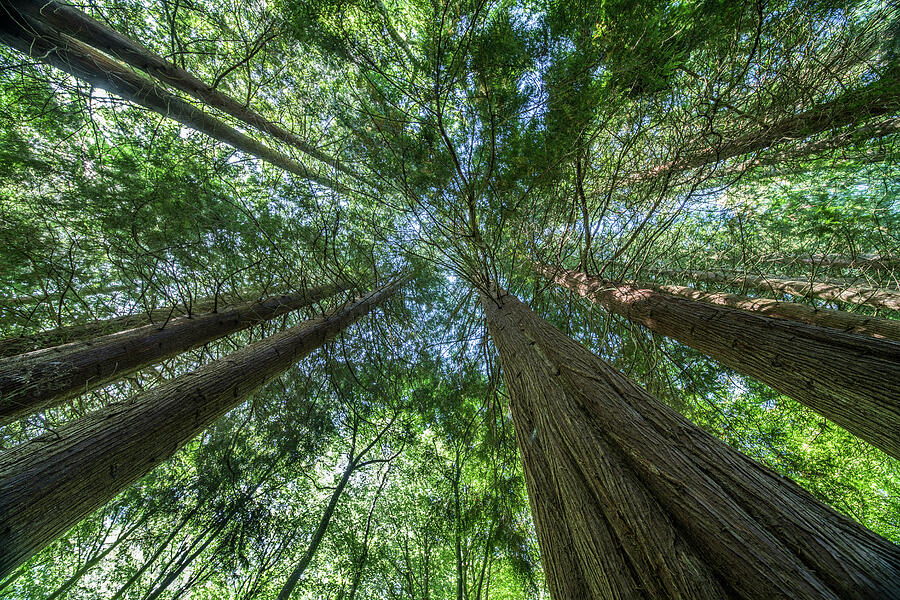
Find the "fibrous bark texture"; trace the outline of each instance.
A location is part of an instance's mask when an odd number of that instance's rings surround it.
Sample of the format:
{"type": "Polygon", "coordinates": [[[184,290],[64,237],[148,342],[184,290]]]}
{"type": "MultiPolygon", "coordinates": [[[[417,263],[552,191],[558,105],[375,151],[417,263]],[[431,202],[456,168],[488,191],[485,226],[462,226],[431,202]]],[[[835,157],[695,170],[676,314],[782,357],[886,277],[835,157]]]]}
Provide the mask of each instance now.
{"type": "Polygon", "coordinates": [[[179,448],[262,385],[278,375],[395,293],[407,278],[400,278],[371,293],[285,331],[250,345],[223,358],[134,397],[128,402],[112,405],[11,450],[0,457],[0,579],[125,488],[174,454],[179,448]]]}
{"type": "MultiPolygon", "coordinates": [[[[162,325],[178,317],[195,315],[200,313],[227,310],[252,298],[258,299],[266,295],[255,291],[243,290],[211,297],[192,299],[188,305],[178,305],[144,311],[112,318],[91,321],[23,334],[15,337],[0,339],[0,359],[8,357],[110,334],[154,323],[162,325]]],[[[269,290],[273,293],[278,290],[269,290]]]]}
{"type": "Polygon", "coordinates": [[[347,192],[348,188],[328,177],[316,174],[300,163],[284,154],[265,145],[176,96],[150,80],[132,71],[89,46],[34,19],[9,7],[3,7],[7,13],[0,23],[0,41],[40,61],[51,65],[125,99],[205,134],[250,155],[255,156],[289,172],[339,192],[347,192]]]}
{"type": "Polygon", "coordinates": [[[496,289],[481,298],[506,381],[544,566],[553,600],[593,598],[600,599],[740,598],[745,599],[879,599],[900,597],[900,549],[817,501],[802,488],[747,458],[669,409],[583,347],[562,334],[512,296],[496,289]]]}
{"type": "Polygon", "coordinates": [[[687,271],[663,270],[658,273],[668,276],[689,278],[694,281],[747,287],[763,293],[782,293],[802,297],[811,297],[829,301],[838,301],[866,305],[881,309],[900,310],[900,290],[862,286],[849,281],[833,280],[821,280],[811,281],[774,275],[754,275],[737,272],[709,271],[687,271]]]}
{"type": "Polygon", "coordinates": [[[772,318],[786,319],[823,327],[827,327],[850,333],[864,335],[896,341],[900,341],[900,320],[889,319],[830,309],[818,308],[804,303],[780,301],[767,298],[753,298],[729,293],[707,292],[688,287],[675,285],[664,285],[642,282],[626,282],[630,287],[651,289],[691,299],[753,312],[772,318]]]}
{"type": "Polygon", "coordinates": [[[9,4],[30,17],[43,22],[49,27],[105,52],[175,88],[252,126],[349,175],[356,177],[355,173],[332,157],[318,150],[293,133],[270,121],[243,104],[204,82],[195,76],[152,52],[138,42],[129,38],[99,22],[72,6],[51,0],[10,0],[9,4]]]}
{"type": "Polygon", "coordinates": [[[65,400],[119,379],[135,371],[191,349],[316,302],[346,288],[342,285],[327,285],[301,292],[269,298],[263,301],[244,304],[224,311],[174,319],[163,326],[153,324],[100,337],[90,341],[76,342],[0,360],[0,426],[58,404],[65,400]]]}
{"type": "Polygon", "coordinates": [[[743,374],[753,377],[805,405],[895,458],[900,458],[900,343],[766,316],[621,283],[615,283],[571,271],[549,273],[557,283],[601,305],[607,310],[680,342],[743,374]]]}

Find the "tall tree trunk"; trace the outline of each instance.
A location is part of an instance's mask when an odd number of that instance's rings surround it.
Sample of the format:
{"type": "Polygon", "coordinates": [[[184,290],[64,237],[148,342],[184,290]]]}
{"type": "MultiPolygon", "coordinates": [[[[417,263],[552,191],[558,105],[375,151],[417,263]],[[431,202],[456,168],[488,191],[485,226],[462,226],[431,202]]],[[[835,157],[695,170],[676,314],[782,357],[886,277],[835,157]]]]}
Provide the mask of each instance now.
{"type": "Polygon", "coordinates": [[[861,255],[854,257],[834,254],[815,254],[808,256],[768,256],[761,258],[762,262],[782,264],[799,264],[832,269],[859,268],[884,269],[889,270],[900,267],[900,259],[874,254],[861,255]]]}
{"type": "Polygon", "coordinates": [[[291,573],[278,595],[277,600],[288,600],[293,592],[297,584],[316,553],[320,544],[324,537],[333,514],[350,477],[357,467],[357,463],[351,458],[343,472],[338,484],[334,490],[315,530],[306,551],[291,573]]]}
{"type": "Polygon", "coordinates": [[[361,556],[353,562],[356,567],[353,574],[350,589],[348,595],[348,600],[355,600],[367,561],[369,552],[369,539],[371,531],[373,518],[377,503],[384,488],[390,471],[390,464],[385,472],[377,489],[368,513],[364,533],[361,556]]]}
{"type": "Polygon", "coordinates": [[[361,452],[356,453],[356,446],[359,421],[354,421],[351,447],[348,456],[348,462],[336,487],[332,494],[318,525],[303,556],[292,571],[279,593],[277,600],[288,600],[306,569],[315,555],[324,537],[340,498],[352,474],[359,469],[374,463],[390,462],[394,459],[373,459],[364,461],[363,459],[376,445],[396,420],[396,412],[394,417],[361,452]]]}
{"type": "MultiPolygon", "coordinates": [[[[723,160],[762,150],[781,143],[804,139],[829,130],[856,124],[867,118],[890,116],[900,108],[900,86],[895,79],[897,71],[891,71],[879,80],[801,113],[772,123],[755,131],[729,139],[723,140],[716,144],[626,178],[630,182],[638,182],[713,164],[723,160]]],[[[830,149],[853,143],[859,137],[849,134],[822,141],[822,145],[830,149]]],[[[896,122],[887,121],[872,126],[871,133],[873,137],[895,131],[896,122]]],[[[810,151],[815,152],[817,146],[811,145],[810,151]]],[[[704,144],[704,140],[698,140],[698,145],[704,144]]]]}
{"type": "MultiPolygon", "coordinates": [[[[821,327],[827,327],[850,333],[900,341],[900,320],[882,318],[843,311],[815,307],[804,303],[779,301],[767,298],[753,298],[729,293],[707,292],[688,287],[676,285],[665,285],[643,282],[625,282],[629,287],[650,289],[691,299],[748,311],[774,318],[791,320],[821,327]]],[[[552,278],[554,272],[550,270],[544,273],[552,278]]]]}
{"type": "Polygon", "coordinates": [[[383,19],[383,23],[388,33],[392,40],[402,51],[413,67],[418,70],[423,70],[422,64],[415,56],[406,40],[401,36],[395,27],[389,12],[384,4],[383,0],[373,0],[376,7],[383,19]]]}
{"type": "MultiPolygon", "coordinates": [[[[155,309],[133,314],[59,327],[53,329],[24,334],[16,337],[0,339],[0,359],[73,342],[89,339],[154,323],[164,324],[177,317],[194,315],[198,313],[231,309],[240,299],[241,293],[232,293],[227,296],[223,295],[193,300],[190,304],[155,309]]],[[[244,297],[261,297],[257,292],[244,292],[244,297]]]]}
{"type": "Polygon", "coordinates": [[[0,457],[0,577],[4,576],[115,495],[170,457],[183,445],[265,383],[274,378],[394,294],[408,277],[403,277],[327,313],[237,351],[228,356],[138,395],[127,402],[109,406],[29,442],[17,446],[0,457]]]}
{"type": "Polygon", "coordinates": [[[614,283],[571,271],[560,271],[550,274],[557,283],[601,305],[607,310],[680,342],[743,374],[753,377],[805,405],[895,458],[900,458],[900,343],[847,333],[783,319],[775,319],[741,310],[620,283],[614,283]]]}
{"type": "Polygon", "coordinates": [[[167,91],[152,81],[139,75],[87,45],[63,33],[58,33],[43,23],[13,9],[13,15],[0,21],[0,41],[40,61],[51,65],[107,91],[205,134],[250,155],[255,156],[289,172],[341,193],[349,192],[348,188],[328,177],[316,174],[286,155],[270,148],[167,91]]]}
{"type": "MultiPolygon", "coordinates": [[[[63,293],[68,292],[72,293],[72,288],[62,291],[47,292],[40,296],[36,295],[27,295],[12,297],[0,298],[0,307],[7,309],[43,303],[55,303],[59,301],[63,293]]],[[[97,286],[88,288],[80,291],[82,297],[101,295],[109,295],[129,290],[127,285],[111,285],[109,286],[97,286]]]]}
{"type": "MultiPolygon", "coordinates": [[[[787,162],[823,154],[838,149],[850,147],[867,141],[892,135],[900,131],[900,117],[892,117],[876,123],[861,126],[851,130],[828,138],[809,141],[780,151],[766,153],[735,165],[718,172],[719,176],[734,177],[756,167],[772,165],[783,165],[787,162]]],[[[861,160],[870,163],[881,162],[892,159],[892,153],[876,150],[850,152],[847,158],[861,160]]]]}
{"type": "Polygon", "coordinates": [[[204,344],[306,306],[346,289],[347,285],[331,284],[292,294],[279,296],[237,306],[225,311],[175,319],[161,327],[155,324],[107,335],[91,341],[77,342],[0,360],[0,425],[57,405],[70,398],[117,380],[135,371],[204,344]]]}
{"type": "Polygon", "coordinates": [[[45,23],[48,27],[107,53],[173,87],[255,128],[276,138],[346,174],[358,178],[357,174],[335,159],[312,146],[295,134],[272,122],[253,110],[148,49],[138,42],[93,19],[73,6],[50,0],[11,0],[10,4],[34,20],[45,23]]]}
{"type": "Polygon", "coordinates": [[[900,290],[862,286],[856,285],[852,282],[839,280],[821,280],[813,281],[773,275],[753,275],[739,272],[709,271],[693,271],[659,270],[660,274],[673,277],[684,277],[694,281],[747,287],[763,293],[782,293],[805,297],[811,297],[829,301],[838,301],[866,305],[881,309],[900,310],[900,290]]]}
{"type": "Polygon", "coordinates": [[[896,599],[900,580],[900,549],[824,505],[794,483],[757,464],[666,407],[593,354],[548,324],[515,298],[495,288],[482,298],[490,334],[498,351],[508,391],[548,583],[554,600],[590,598],[831,599],[896,599]]]}

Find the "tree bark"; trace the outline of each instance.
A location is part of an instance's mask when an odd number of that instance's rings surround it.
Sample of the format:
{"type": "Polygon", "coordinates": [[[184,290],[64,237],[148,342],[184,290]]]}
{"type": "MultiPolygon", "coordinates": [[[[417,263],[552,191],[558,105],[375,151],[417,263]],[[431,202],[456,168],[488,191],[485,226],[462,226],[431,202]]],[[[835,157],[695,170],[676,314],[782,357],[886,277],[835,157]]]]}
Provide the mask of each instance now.
{"type": "Polygon", "coordinates": [[[227,297],[222,295],[194,300],[189,306],[181,305],[155,309],[133,314],[59,327],[52,329],[30,333],[10,338],[0,339],[0,359],[109,334],[154,323],[165,324],[174,318],[233,308],[242,293],[247,297],[260,297],[258,292],[249,292],[233,293],[227,297]]]}
{"type": "Polygon", "coordinates": [[[870,336],[900,342],[900,320],[882,318],[837,310],[818,308],[804,303],[779,301],[767,298],[753,298],[729,293],[707,292],[688,287],[676,285],[665,285],[643,282],[628,282],[624,284],[636,289],[645,288],[691,299],[752,312],[772,318],[792,320],[812,325],[831,328],[848,333],[870,336]]]}
{"type": "Polygon", "coordinates": [[[599,304],[605,309],[682,343],[739,372],[759,380],[810,408],[895,458],[900,458],[900,343],[842,332],[783,319],[775,319],[746,311],[685,298],[647,288],[637,288],[624,283],[614,283],[570,271],[557,271],[552,277],[558,284],[599,304]]]}
{"type": "MultiPolygon", "coordinates": [[[[892,73],[887,73],[882,79],[791,117],[774,122],[753,132],[722,141],[716,144],[626,178],[630,182],[639,182],[716,163],[727,159],[762,150],[778,144],[807,138],[832,129],[853,125],[866,118],[889,116],[900,108],[900,88],[892,73]]],[[[849,133],[804,145],[809,153],[838,148],[869,137],[878,137],[896,131],[897,121],[888,120],[849,133]]],[[[705,145],[703,140],[698,140],[695,145],[705,145]]]]}
{"type": "Polygon", "coordinates": [[[183,445],[265,383],[274,378],[394,294],[409,277],[402,277],[366,295],[290,329],[250,345],[223,358],[134,397],[128,402],[112,405],[11,450],[0,457],[0,577],[7,574],[129,485],[170,457],[183,445]]]}
{"type": "Polygon", "coordinates": [[[811,281],[773,275],[753,275],[739,272],[731,273],[719,271],[690,271],[660,270],[659,274],[674,277],[684,277],[695,281],[748,287],[763,293],[771,293],[775,292],[804,297],[811,297],[829,301],[837,301],[870,306],[881,309],[900,310],[900,290],[855,285],[851,282],[838,280],[823,280],[811,281]]]}
{"type": "Polygon", "coordinates": [[[900,579],[900,549],[817,501],[809,493],[724,444],[656,400],[590,352],[561,333],[513,297],[495,288],[481,297],[491,337],[497,349],[508,391],[547,578],[553,600],[573,598],[631,598],[856,599],[897,598],[900,579]]]}
{"type": "Polygon", "coordinates": [[[119,379],[133,372],[183,352],[311,304],[345,289],[345,285],[331,284],[296,293],[269,298],[263,301],[243,304],[225,311],[175,319],[162,326],[153,324],[100,337],[90,341],[76,342],[33,352],[0,361],[0,426],[62,403],[66,400],[119,379]]]}
{"type": "Polygon", "coordinates": [[[207,135],[236,149],[266,161],[275,166],[340,193],[347,193],[349,189],[329,177],[317,175],[295,160],[261,143],[167,91],[152,81],[130,70],[87,45],[63,33],[58,33],[46,25],[12,9],[10,17],[0,21],[0,41],[42,62],[49,64],[98,87],[207,135]]]}
{"type": "Polygon", "coordinates": [[[93,19],[73,6],[50,0],[12,0],[11,4],[21,12],[55,30],[111,55],[165,83],[259,130],[272,136],[354,178],[359,178],[357,174],[337,160],[312,146],[295,134],[272,122],[250,108],[151,51],[138,42],[93,19]]]}

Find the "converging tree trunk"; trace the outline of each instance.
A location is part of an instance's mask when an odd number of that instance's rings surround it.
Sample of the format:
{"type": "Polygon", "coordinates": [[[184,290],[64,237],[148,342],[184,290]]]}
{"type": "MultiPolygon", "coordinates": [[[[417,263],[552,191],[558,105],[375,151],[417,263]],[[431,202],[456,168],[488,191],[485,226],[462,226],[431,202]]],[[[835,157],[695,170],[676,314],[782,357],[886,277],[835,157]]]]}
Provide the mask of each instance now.
{"type": "Polygon", "coordinates": [[[366,455],[374,448],[394,423],[396,415],[374,438],[363,450],[357,453],[356,449],[359,421],[354,421],[352,428],[352,443],[347,457],[348,461],[323,513],[304,554],[295,566],[278,595],[277,600],[288,600],[316,553],[324,537],[341,496],[353,473],[370,464],[388,462],[394,459],[380,459],[362,460],[366,455]]]}
{"type": "MultiPolygon", "coordinates": [[[[757,130],[733,138],[721,140],[715,145],[707,147],[625,179],[637,182],[717,163],[724,160],[765,149],[778,144],[807,138],[826,131],[859,123],[865,119],[893,115],[900,106],[900,87],[893,72],[889,72],[881,79],[803,112],[772,123],[757,130]]],[[[872,126],[871,130],[862,130],[855,135],[837,136],[809,146],[809,152],[840,147],[868,137],[889,134],[895,130],[897,122],[887,121],[872,126]]],[[[701,139],[698,144],[705,143],[701,139]]]]}
{"type": "Polygon", "coordinates": [[[805,297],[811,297],[829,301],[838,301],[871,306],[875,308],[895,310],[900,310],[900,290],[862,286],[849,281],[831,280],[821,280],[813,281],[773,275],[753,275],[737,272],[660,270],[660,274],[673,277],[683,277],[694,281],[747,287],[763,293],[782,293],[805,297]]]}
{"type": "MultiPolygon", "coordinates": [[[[363,537],[361,554],[357,557],[353,558],[352,563],[354,568],[349,591],[347,595],[348,600],[355,600],[361,582],[368,558],[369,550],[369,539],[372,529],[374,512],[378,501],[387,481],[390,468],[388,468],[382,477],[379,486],[376,491],[368,512],[363,537]]],[[[342,600],[344,596],[342,588],[336,600],[342,600]]]]}
{"type": "MultiPolygon", "coordinates": [[[[828,138],[809,141],[789,147],[783,150],[765,153],[717,172],[721,176],[737,176],[756,167],[782,165],[786,162],[823,155],[831,157],[831,151],[850,147],[872,140],[890,136],[900,131],[900,118],[893,117],[873,124],[864,125],[828,138]]],[[[876,149],[866,151],[850,152],[848,158],[855,159],[867,163],[874,163],[892,159],[892,153],[876,149]]]]}
{"type": "Polygon", "coordinates": [[[244,303],[248,297],[261,298],[260,292],[242,291],[195,299],[188,305],[178,305],[139,312],[132,314],[58,327],[48,330],[33,332],[14,337],[0,339],[0,359],[25,353],[106,335],[154,323],[161,325],[181,316],[192,316],[200,313],[231,309],[234,305],[244,303]]]}
{"type": "Polygon", "coordinates": [[[602,360],[545,322],[517,299],[495,288],[482,296],[488,329],[498,351],[507,389],[548,584],[554,600],[609,599],[732,598],[769,600],[776,597],[796,600],[897,598],[900,588],[900,549],[821,503],[803,489],[722,443],[655,399],[602,360]]]}
{"type": "Polygon", "coordinates": [[[130,401],[109,406],[29,442],[17,446],[0,457],[0,577],[4,576],[115,495],[171,456],[184,444],[229,410],[240,404],[247,396],[393,295],[407,278],[403,277],[357,299],[264,340],[252,344],[225,357],[134,397],[130,401]]]}
{"type": "MultiPolygon", "coordinates": [[[[179,561],[172,569],[168,571],[146,596],[141,600],[157,600],[172,584],[206,549],[212,542],[216,540],[228,524],[228,519],[221,519],[215,526],[210,526],[203,536],[195,540],[193,544],[179,557],[179,561]]],[[[233,516],[234,512],[227,514],[228,518],[233,516]]]]}
{"type": "Polygon", "coordinates": [[[251,126],[280,140],[350,176],[358,179],[358,174],[330,156],[312,146],[295,134],[272,122],[250,108],[151,51],[138,42],[127,37],[90,17],[73,6],[50,0],[11,0],[10,4],[31,18],[43,22],[50,28],[67,35],[107,53],[173,87],[251,126]]]}
{"type": "Polygon", "coordinates": [[[183,515],[179,522],[173,526],[164,540],[158,545],[149,558],[145,559],[141,565],[132,575],[108,600],[119,600],[143,575],[156,561],[160,556],[195,516],[199,508],[199,503],[183,515]]]}
{"type": "Polygon", "coordinates": [[[815,254],[806,256],[768,256],[761,258],[762,262],[782,264],[799,264],[832,269],[861,268],[884,269],[888,270],[900,267],[900,259],[873,254],[863,255],[853,257],[834,254],[815,254]]]}
{"type": "Polygon", "coordinates": [[[784,319],[775,319],[747,311],[681,297],[647,288],[639,288],[623,283],[615,283],[571,271],[550,271],[549,275],[556,283],[597,303],[607,310],[680,342],[743,374],[753,377],[805,405],[895,458],[900,458],[900,343],[848,333],[784,319]]]}
{"type": "Polygon", "coordinates": [[[111,334],[89,341],[77,342],[0,360],[0,426],[7,423],[59,404],[65,400],[119,379],[135,371],[204,344],[319,301],[345,289],[345,285],[332,284],[288,295],[277,296],[258,302],[247,303],[224,311],[174,319],[161,327],[155,324],[111,334]]]}
{"type": "MultiPolygon", "coordinates": [[[[767,298],[753,298],[730,293],[708,292],[684,286],[674,285],[665,285],[643,282],[624,282],[629,286],[636,289],[650,289],[691,299],[748,311],[774,318],[791,320],[821,327],[827,327],[850,333],[864,335],[896,341],[900,341],[900,320],[890,319],[837,310],[815,307],[805,303],[780,301],[767,298]]],[[[552,270],[547,272],[552,276],[552,270]]]]}
{"type": "Polygon", "coordinates": [[[174,95],[152,81],[132,71],[87,45],[63,33],[59,33],[42,22],[14,10],[12,15],[0,21],[0,41],[40,61],[51,65],[107,91],[205,134],[252,156],[257,157],[289,172],[341,193],[347,192],[348,188],[328,177],[316,174],[300,163],[284,154],[265,145],[174,95]]]}
{"type": "Polygon", "coordinates": [[[303,574],[315,555],[321,542],[324,537],[340,498],[352,474],[356,470],[356,466],[351,460],[344,470],[337,484],[321,517],[318,525],[311,538],[308,546],[302,557],[295,566],[279,593],[276,600],[288,600],[303,574]]]}

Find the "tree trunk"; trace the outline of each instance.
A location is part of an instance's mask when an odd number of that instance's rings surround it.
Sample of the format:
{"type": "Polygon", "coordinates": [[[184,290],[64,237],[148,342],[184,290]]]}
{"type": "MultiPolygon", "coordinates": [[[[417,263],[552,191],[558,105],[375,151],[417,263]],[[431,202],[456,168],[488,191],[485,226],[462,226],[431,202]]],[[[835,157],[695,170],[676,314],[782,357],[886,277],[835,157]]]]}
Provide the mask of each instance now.
{"type": "Polygon", "coordinates": [[[278,595],[277,600],[288,600],[315,554],[323,538],[339,500],[352,474],[357,469],[357,464],[351,457],[336,487],[333,492],[317,527],[303,556],[291,573],[278,595]]]}
{"type": "Polygon", "coordinates": [[[816,254],[809,256],[792,257],[788,256],[769,256],[761,258],[762,262],[782,264],[799,264],[823,268],[835,269],[858,268],[866,268],[890,270],[900,267],[900,259],[872,254],[853,257],[833,254],[816,254]]]}
{"type": "Polygon", "coordinates": [[[318,150],[296,135],[277,125],[243,104],[204,82],[190,73],[152,52],[141,44],[99,22],[72,6],[51,0],[12,0],[11,5],[31,18],[44,23],[50,28],[79,40],[88,45],[107,53],[210,106],[214,107],[235,118],[294,147],[303,152],[354,178],[359,176],[334,158],[318,150]]]}
{"type": "Polygon", "coordinates": [[[624,284],[634,288],[645,288],[691,299],[748,311],[769,317],[796,321],[821,327],[828,327],[844,332],[875,337],[900,342],[900,320],[882,318],[837,310],[818,308],[804,303],[779,301],[766,298],[752,298],[735,294],[707,292],[684,286],[639,282],[627,282],[624,284]]]}
{"type": "Polygon", "coordinates": [[[331,519],[341,495],[353,473],[359,469],[374,463],[390,462],[394,459],[375,459],[362,461],[366,454],[372,450],[395,421],[397,413],[394,417],[361,452],[356,453],[356,445],[359,421],[354,422],[351,448],[348,454],[348,462],[313,535],[305,553],[293,570],[279,593],[277,600],[288,600],[306,569],[310,563],[324,537],[331,519]]]}
{"type": "MultiPolygon", "coordinates": [[[[900,106],[900,88],[893,73],[888,73],[883,78],[860,89],[846,93],[840,97],[798,114],[775,122],[756,131],[721,141],[716,145],[708,147],[626,178],[630,182],[638,182],[709,165],[731,158],[765,149],[778,144],[806,138],[832,129],[856,124],[864,119],[892,115],[900,106]]],[[[832,149],[853,143],[861,138],[851,133],[821,141],[818,146],[814,142],[809,145],[809,151],[814,153],[818,149],[832,149]]],[[[895,130],[897,123],[889,121],[873,125],[870,132],[872,137],[888,134],[895,130]]],[[[705,145],[704,140],[698,140],[694,145],[705,145]]]]}
{"type": "MultiPolygon", "coordinates": [[[[721,176],[734,177],[759,166],[775,166],[782,165],[787,162],[823,154],[838,149],[850,147],[872,140],[892,135],[900,131],[900,118],[892,117],[876,123],[861,126],[850,131],[835,135],[829,138],[809,141],[781,151],[767,153],[742,162],[717,173],[721,176]]],[[[875,150],[850,152],[847,157],[851,159],[858,158],[868,164],[892,160],[892,153],[875,150]]]]}
{"type": "Polygon", "coordinates": [[[553,600],[590,598],[831,599],[896,599],[900,580],[900,549],[814,499],[809,493],[724,444],[665,406],[585,349],[548,324],[515,298],[495,289],[482,297],[488,328],[499,354],[508,391],[547,579],[553,600]]]}
{"type": "Polygon", "coordinates": [[[866,305],[881,309],[900,310],[900,290],[859,286],[849,281],[833,280],[823,280],[811,281],[773,275],[754,275],[738,272],[732,273],[720,271],[692,271],[660,270],[659,274],[672,277],[683,277],[699,282],[732,285],[737,287],[744,286],[754,289],[762,293],[781,293],[804,297],[811,297],[829,301],[838,301],[866,305]]]}
{"type": "Polygon", "coordinates": [[[383,19],[383,23],[391,39],[403,52],[415,69],[420,70],[424,70],[421,63],[415,56],[406,40],[399,34],[392,21],[391,16],[384,4],[383,0],[374,0],[376,7],[383,19]]]}
{"type": "Polygon", "coordinates": [[[119,379],[133,372],[183,352],[311,304],[345,289],[345,285],[334,284],[237,306],[226,311],[174,319],[161,327],[155,324],[107,335],[91,341],[77,342],[0,360],[0,426],[57,405],[66,400],[119,379]]]}
{"type": "Polygon", "coordinates": [[[295,160],[261,143],[167,91],[152,81],[130,70],[87,45],[21,13],[17,12],[0,23],[0,41],[40,61],[51,65],[107,91],[205,134],[249,155],[257,157],[287,171],[340,193],[349,192],[348,188],[328,177],[317,175],[295,160]]]}
{"type": "MultiPolygon", "coordinates": [[[[181,305],[155,309],[139,313],[59,327],[49,330],[34,332],[10,338],[0,339],[0,359],[109,334],[153,323],[165,324],[174,318],[185,315],[190,316],[203,312],[208,312],[231,309],[240,298],[240,293],[233,293],[226,297],[222,295],[194,300],[189,306],[181,305]]],[[[246,292],[245,296],[258,298],[259,294],[255,292],[246,292]]]]}
{"type": "Polygon", "coordinates": [[[895,458],[900,458],[900,343],[847,333],[783,319],[775,319],[746,311],[699,301],[621,283],[613,283],[570,271],[560,271],[551,275],[558,284],[598,303],[607,310],[680,342],[739,372],[759,380],[810,408],[895,458]]]}
{"type": "MultiPolygon", "coordinates": [[[[9,309],[19,307],[44,303],[49,303],[53,304],[59,302],[62,294],[58,291],[46,293],[41,296],[31,295],[27,295],[12,297],[0,298],[0,307],[9,309]]],[[[80,296],[84,297],[102,295],[111,295],[117,293],[124,292],[130,289],[125,285],[112,285],[110,286],[96,286],[80,290],[80,296]]],[[[72,287],[63,292],[73,292],[72,287]]]]}
{"type": "Polygon", "coordinates": [[[384,489],[390,469],[389,465],[377,489],[372,503],[368,512],[362,545],[363,547],[362,554],[358,559],[353,561],[356,567],[353,574],[349,593],[348,594],[348,600],[355,600],[362,578],[369,552],[369,538],[372,526],[374,512],[379,498],[384,489]]]}
{"type": "Polygon", "coordinates": [[[171,456],[183,445],[265,383],[274,378],[394,294],[408,277],[402,277],[364,296],[292,328],[250,345],[225,357],[134,397],[128,402],[112,405],[17,447],[0,456],[0,577],[4,576],[125,488],[171,456]]]}

